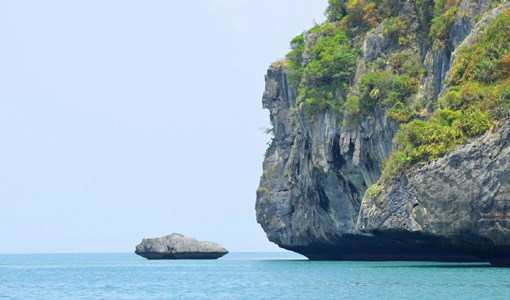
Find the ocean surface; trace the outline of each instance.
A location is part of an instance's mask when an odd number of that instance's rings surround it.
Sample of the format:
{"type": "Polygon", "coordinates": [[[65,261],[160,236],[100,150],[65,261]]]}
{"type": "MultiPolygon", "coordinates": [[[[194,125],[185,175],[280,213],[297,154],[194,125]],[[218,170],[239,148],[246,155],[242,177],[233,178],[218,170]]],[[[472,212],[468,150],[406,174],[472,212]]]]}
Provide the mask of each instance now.
{"type": "Polygon", "coordinates": [[[244,299],[248,300],[269,299],[416,299],[510,299],[510,269],[491,268],[484,264],[457,264],[409,262],[312,262],[290,253],[232,253],[217,261],[149,261],[132,254],[65,254],[43,255],[0,255],[0,299],[63,299],[67,300],[82,299],[110,299],[115,300],[188,299],[192,300],[209,299],[244,299]]]}

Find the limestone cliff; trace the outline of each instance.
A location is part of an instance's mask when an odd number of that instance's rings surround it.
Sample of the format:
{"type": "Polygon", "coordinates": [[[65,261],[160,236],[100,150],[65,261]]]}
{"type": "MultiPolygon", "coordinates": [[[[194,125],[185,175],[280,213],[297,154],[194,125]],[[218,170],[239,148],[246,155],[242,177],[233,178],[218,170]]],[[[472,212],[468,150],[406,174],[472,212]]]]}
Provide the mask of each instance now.
{"type": "MultiPolygon", "coordinates": [[[[486,28],[500,15],[509,15],[506,2],[483,0],[461,0],[447,4],[436,1],[352,1],[348,3],[332,0],[328,12],[328,21],[306,32],[292,42],[293,50],[286,59],[271,66],[266,76],[266,89],[263,96],[263,107],[269,110],[272,126],[273,139],[266,153],[256,204],[257,219],[271,241],[284,248],[298,252],[312,259],[410,259],[501,262],[509,258],[510,232],[510,191],[510,175],[506,170],[510,161],[508,142],[510,128],[501,104],[469,106],[448,106],[443,103],[454,103],[450,94],[454,92],[464,94],[465,82],[455,79],[459,70],[469,70],[459,57],[472,45],[480,42],[486,28]],[[443,141],[414,148],[396,141],[395,136],[409,137],[410,128],[420,122],[427,125],[448,112],[459,118],[444,127],[456,135],[446,147],[443,141]],[[470,116],[476,116],[477,124],[466,123],[470,116]],[[395,156],[403,153],[408,154],[402,163],[395,156]]],[[[506,97],[503,91],[509,86],[504,64],[502,73],[495,80],[499,98],[506,97]]],[[[482,97],[477,104],[490,101],[482,97]]]]}
{"type": "Polygon", "coordinates": [[[357,224],[359,231],[374,233],[374,236],[385,235],[398,239],[400,243],[419,244],[423,251],[431,246],[433,251],[448,249],[457,255],[472,256],[498,263],[509,263],[510,249],[510,122],[504,122],[500,128],[468,143],[444,157],[430,163],[405,172],[402,176],[393,178],[378,195],[368,196],[364,199],[357,224]],[[438,243],[424,244],[422,240],[434,240],[438,243]]]}

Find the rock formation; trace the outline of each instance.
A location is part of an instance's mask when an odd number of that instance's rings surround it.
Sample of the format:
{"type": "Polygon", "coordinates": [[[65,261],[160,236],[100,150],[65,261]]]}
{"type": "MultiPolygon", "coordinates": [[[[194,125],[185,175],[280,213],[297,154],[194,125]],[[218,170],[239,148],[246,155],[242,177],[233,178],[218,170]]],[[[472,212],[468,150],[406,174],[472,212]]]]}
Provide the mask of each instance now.
{"type": "MultiPolygon", "coordinates": [[[[329,1],[343,6],[338,15],[329,17],[327,22],[308,31],[293,41],[293,50],[284,61],[273,64],[266,75],[266,89],[263,96],[263,106],[270,111],[273,139],[266,153],[256,203],[257,218],[270,240],[283,248],[300,253],[312,259],[471,261],[486,261],[498,265],[508,264],[510,257],[510,146],[508,113],[484,108],[493,98],[467,90],[489,85],[470,73],[462,58],[473,46],[486,41],[486,29],[497,18],[510,18],[510,6],[506,1],[468,0],[452,1],[454,6],[437,8],[439,1],[375,1],[367,0],[348,5],[340,1],[329,1]],[[428,156],[410,164],[406,159],[395,172],[386,161],[405,147],[394,140],[413,122],[420,125],[435,121],[441,113],[449,113],[460,119],[443,127],[461,130],[459,141],[437,151],[438,144],[422,145],[428,156]],[[359,51],[352,75],[346,76],[347,63],[324,76],[333,65],[328,59],[327,47],[330,40],[338,35],[337,28],[347,32],[349,46],[359,51]],[[475,130],[468,131],[463,116],[474,111],[486,117],[475,130]],[[358,12],[365,15],[358,22],[353,15],[358,12]],[[459,99],[466,101],[455,107],[452,103],[459,99]],[[449,94],[462,95],[452,100],[449,94]]],[[[510,54],[502,53],[509,58],[509,64],[502,67],[502,75],[491,81],[500,101],[510,101],[510,54]]],[[[344,59],[346,50],[334,50],[333,59],[344,59]]],[[[333,41],[338,44],[342,37],[333,41]]]]}
{"type": "Polygon", "coordinates": [[[363,200],[357,225],[360,231],[373,233],[374,236],[385,236],[399,242],[401,247],[409,247],[409,252],[416,250],[418,256],[433,257],[443,251],[446,258],[453,255],[461,260],[487,260],[497,264],[503,264],[510,256],[510,122],[505,122],[496,132],[491,132],[462,146],[446,156],[423,166],[411,170],[387,183],[378,195],[368,196],[363,200]]]}
{"type": "Polygon", "coordinates": [[[203,241],[199,241],[181,234],[174,233],[170,235],[158,238],[144,239],[142,241],[136,248],[135,253],[145,258],[153,260],[170,259],[217,259],[227,254],[227,250],[218,244],[211,242],[203,241]]]}

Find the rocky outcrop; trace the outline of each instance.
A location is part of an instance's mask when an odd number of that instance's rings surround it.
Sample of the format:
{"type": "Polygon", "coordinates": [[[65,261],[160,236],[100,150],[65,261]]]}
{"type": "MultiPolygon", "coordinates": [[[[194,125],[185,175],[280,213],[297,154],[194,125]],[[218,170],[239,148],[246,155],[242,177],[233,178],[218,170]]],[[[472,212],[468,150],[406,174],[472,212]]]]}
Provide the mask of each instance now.
{"type": "Polygon", "coordinates": [[[484,136],[474,140],[446,156],[427,165],[410,170],[398,178],[393,178],[377,195],[365,197],[362,203],[357,228],[361,232],[369,233],[375,237],[391,239],[412,251],[419,251],[416,255],[427,253],[443,253],[461,260],[470,259],[488,260],[496,264],[501,264],[510,257],[510,122],[506,122],[495,132],[489,132],[484,136]]]}
{"type": "MultiPolygon", "coordinates": [[[[266,76],[266,89],[263,96],[263,107],[269,110],[272,125],[273,139],[266,153],[256,204],[257,219],[271,241],[283,248],[300,253],[312,259],[475,261],[489,261],[502,266],[510,256],[509,216],[510,201],[508,168],[510,163],[509,128],[508,122],[499,129],[465,145],[446,157],[394,179],[374,197],[365,196],[367,188],[379,180],[383,163],[393,151],[393,139],[399,125],[388,118],[384,109],[377,108],[370,114],[352,123],[346,115],[327,110],[308,117],[297,97],[297,88],[289,83],[287,70],[278,64],[270,68],[266,76]]],[[[453,20],[443,45],[434,46],[425,39],[429,31],[424,29],[424,13],[410,1],[403,1],[399,11],[414,33],[405,51],[416,53],[425,69],[425,74],[415,97],[428,101],[429,110],[434,106],[437,98],[444,90],[444,80],[447,76],[455,51],[470,35],[479,19],[486,23],[483,14],[496,15],[498,10],[491,11],[490,0],[464,0],[459,2],[460,13],[453,20]]],[[[399,46],[385,34],[380,24],[360,38],[362,52],[350,90],[355,91],[362,76],[374,68],[374,64],[389,60],[399,46]]]]}
{"type": "Polygon", "coordinates": [[[170,259],[217,259],[227,254],[227,250],[218,244],[212,242],[198,241],[192,238],[179,234],[174,233],[170,235],[158,238],[145,239],[138,245],[136,247],[135,253],[145,258],[153,260],[170,259]]]}
{"type": "Polygon", "coordinates": [[[293,111],[293,92],[287,83],[287,76],[282,69],[270,69],[266,78],[267,89],[263,98],[264,107],[269,109],[273,127],[274,138],[267,152],[260,186],[257,192],[257,217],[267,234],[270,240],[285,248],[302,252],[336,243],[344,234],[354,232],[362,197],[367,187],[376,181],[380,175],[380,165],[392,149],[391,141],[396,128],[385,116],[383,112],[378,112],[374,117],[365,120],[356,128],[345,128],[335,115],[327,112],[312,120],[305,119],[303,112],[293,111]]]}
{"type": "Polygon", "coordinates": [[[429,99],[434,100],[440,94],[444,87],[444,82],[451,66],[452,56],[454,52],[470,33],[473,28],[477,23],[477,19],[490,9],[492,2],[485,0],[463,0],[458,4],[459,10],[463,12],[457,15],[452,21],[447,33],[448,37],[445,42],[438,45],[431,45],[431,48],[426,52],[425,63],[429,76],[424,79],[424,96],[429,99]]]}

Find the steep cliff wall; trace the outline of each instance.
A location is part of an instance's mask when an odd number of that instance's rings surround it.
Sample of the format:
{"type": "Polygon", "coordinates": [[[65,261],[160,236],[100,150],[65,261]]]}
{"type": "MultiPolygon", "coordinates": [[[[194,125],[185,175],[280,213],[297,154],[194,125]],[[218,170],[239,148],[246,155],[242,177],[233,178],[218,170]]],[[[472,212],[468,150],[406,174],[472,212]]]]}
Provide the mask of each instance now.
{"type": "Polygon", "coordinates": [[[434,246],[444,249],[459,247],[456,253],[471,254],[478,257],[500,263],[508,259],[510,252],[510,122],[505,121],[501,127],[460,147],[453,152],[429,164],[412,169],[390,180],[379,194],[364,198],[357,225],[360,232],[369,232],[377,236],[400,237],[400,240],[410,243],[417,243],[426,238],[431,238],[441,241],[434,246]]]}
{"type": "MultiPolygon", "coordinates": [[[[395,141],[395,136],[407,136],[417,121],[427,124],[437,119],[444,102],[443,95],[465,87],[453,79],[460,68],[455,62],[460,48],[477,43],[477,38],[496,17],[506,13],[507,4],[498,1],[476,0],[453,1],[449,4],[432,1],[352,1],[348,3],[332,0],[328,12],[328,21],[297,37],[292,44],[293,49],[286,59],[272,65],[267,74],[263,105],[270,113],[274,137],[266,153],[256,204],[257,219],[273,243],[315,259],[417,259],[470,261],[474,260],[505,259],[500,250],[509,245],[506,198],[506,185],[510,175],[503,171],[488,171],[497,162],[506,161],[508,157],[505,111],[492,118],[492,111],[478,109],[473,116],[491,116],[475,124],[458,122],[460,129],[456,143],[442,148],[443,144],[423,145],[432,150],[400,162],[394,154],[408,154],[406,149],[414,149],[395,141]],[[441,175],[452,166],[465,177],[453,172],[451,181],[441,175]],[[480,230],[462,234],[457,233],[477,226],[484,223],[480,230]],[[457,222],[467,224],[463,228],[448,217],[465,216],[457,222]],[[485,149],[472,150],[481,141],[486,141],[485,149]],[[476,166],[484,176],[477,176],[470,170],[476,166]],[[494,132],[472,141],[477,136],[485,134],[491,126],[494,132]],[[431,162],[437,167],[422,166],[431,162]],[[467,176],[473,181],[461,180],[467,176]]],[[[460,120],[467,119],[473,108],[448,108],[460,120]]],[[[499,89],[506,89],[507,82],[498,77],[499,89]]]]}

